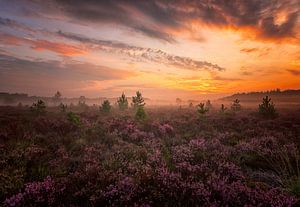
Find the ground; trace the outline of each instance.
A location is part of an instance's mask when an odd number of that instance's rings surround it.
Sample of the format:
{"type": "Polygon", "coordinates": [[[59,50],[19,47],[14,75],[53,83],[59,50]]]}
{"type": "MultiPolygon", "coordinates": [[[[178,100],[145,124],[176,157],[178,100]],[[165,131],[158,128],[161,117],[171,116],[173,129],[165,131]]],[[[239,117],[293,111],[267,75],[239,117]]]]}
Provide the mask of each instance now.
{"type": "Polygon", "coordinates": [[[111,113],[104,113],[97,107],[74,107],[64,112],[57,107],[52,107],[37,113],[24,106],[4,107],[0,108],[0,196],[2,204],[6,206],[297,206],[300,195],[300,157],[299,153],[300,137],[300,108],[278,109],[278,117],[267,119],[260,116],[255,108],[249,109],[244,108],[237,112],[228,111],[221,113],[216,109],[212,109],[205,116],[199,116],[195,107],[146,107],[147,116],[146,120],[135,120],[133,110],[120,111],[114,108],[111,113]]]}

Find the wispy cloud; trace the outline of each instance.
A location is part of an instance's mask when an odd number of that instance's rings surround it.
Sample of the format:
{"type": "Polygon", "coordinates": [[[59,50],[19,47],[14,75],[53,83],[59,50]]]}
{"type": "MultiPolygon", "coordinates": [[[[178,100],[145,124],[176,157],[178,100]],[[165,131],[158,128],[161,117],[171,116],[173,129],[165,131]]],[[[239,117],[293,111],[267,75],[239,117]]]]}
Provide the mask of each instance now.
{"type": "Polygon", "coordinates": [[[81,35],[69,33],[65,33],[59,30],[58,35],[59,35],[70,40],[74,40],[86,44],[90,44],[91,47],[95,49],[96,48],[109,52],[122,54],[134,59],[136,61],[145,61],[163,64],[170,66],[174,66],[181,69],[193,70],[197,71],[198,70],[211,70],[222,71],[226,69],[216,64],[211,63],[206,61],[201,61],[195,60],[191,58],[173,55],[158,49],[139,47],[134,46],[123,43],[96,39],[88,38],[81,35]]]}
{"type": "Polygon", "coordinates": [[[6,44],[9,45],[15,45],[15,46],[27,44],[34,50],[41,51],[47,50],[53,52],[54,52],[60,55],[67,56],[75,56],[82,55],[87,53],[87,48],[81,45],[74,45],[68,44],[61,42],[56,42],[44,40],[36,40],[22,37],[18,37],[7,33],[1,33],[0,31],[0,43],[6,44]]]}
{"type": "Polygon", "coordinates": [[[300,70],[291,69],[287,69],[287,71],[293,75],[298,76],[300,76],[300,70]]]}

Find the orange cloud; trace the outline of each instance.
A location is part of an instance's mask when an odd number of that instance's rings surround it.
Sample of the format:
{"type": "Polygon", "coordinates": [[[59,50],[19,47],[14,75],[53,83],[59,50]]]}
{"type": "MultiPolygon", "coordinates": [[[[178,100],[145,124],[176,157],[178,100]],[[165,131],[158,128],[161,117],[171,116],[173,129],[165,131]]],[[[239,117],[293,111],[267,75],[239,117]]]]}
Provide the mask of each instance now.
{"type": "Polygon", "coordinates": [[[66,56],[75,56],[82,55],[87,53],[87,49],[83,46],[79,46],[71,45],[63,43],[57,42],[52,42],[44,40],[38,40],[34,41],[30,41],[32,44],[32,48],[39,51],[47,50],[66,56]]]}
{"type": "Polygon", "coordinates": [[[28,44],[31,45],[31,48],[38,51],[42,51],[47,50],[65,56],[76,56],[85,54],[89,51],[88,50],[85,46],[81,45],[73,45],[59,42],[55,42],[44,40],[33,40],[19,37],[9,34],[4,33],[0,33],[0,43],[17,46],[24,44],[28,44]]]}
{"type": "Polygon", "coordinates": [[[17,46],[21,44],[23,41],[23,40],[15,36],[7,34],[1,33],[0,34],[0,43],[5,44],[17,46]]]}

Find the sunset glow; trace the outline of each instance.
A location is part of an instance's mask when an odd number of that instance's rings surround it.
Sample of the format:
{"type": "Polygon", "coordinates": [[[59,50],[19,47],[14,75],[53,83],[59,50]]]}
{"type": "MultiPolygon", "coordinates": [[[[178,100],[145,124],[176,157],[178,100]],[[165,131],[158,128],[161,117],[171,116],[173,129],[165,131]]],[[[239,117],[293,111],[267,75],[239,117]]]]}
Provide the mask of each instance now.
{"type": "Polygon", "coordinates": [[[30,94],[50,96],[59,89],[65,96],[72,97],[83,95],[90,97],[115,97],[124,92],[130,95],[140,89],[147,97],[156,99],[197,98],[206,93],[215,96],[239,92],[260,91],[278,88],[283,89],[300,89],[300,4],[298,0],[265,1],[261,0],[244,1],[240,0],[228,1],[164,1],[97,1],[63,0],[59,1],[23,0],[0,0],[0,87],[2,92],[21,92],[30,94]]]}

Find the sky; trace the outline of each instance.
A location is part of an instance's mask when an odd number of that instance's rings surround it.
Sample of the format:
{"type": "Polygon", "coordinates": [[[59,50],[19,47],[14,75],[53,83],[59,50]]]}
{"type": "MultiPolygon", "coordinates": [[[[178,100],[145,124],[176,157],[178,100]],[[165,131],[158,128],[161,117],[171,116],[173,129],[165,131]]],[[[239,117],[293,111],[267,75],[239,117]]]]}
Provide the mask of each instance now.
{"type": "Polygon", "coordinates": [[[131,97],[138,89],[148,98],[165,100],[178,98],[187,99],[196,99],[203,96],[216,97],[238,92],[261,91],[273,89],[300,89],[300,0],[292,0],[161,0],[84,0],[0,0],[0,91],[26,93],[33,95],[51,96],[58,90],[66,97],[78,97],[82,95],[89,97],[117,97],[123,92],[131,97]]]}

